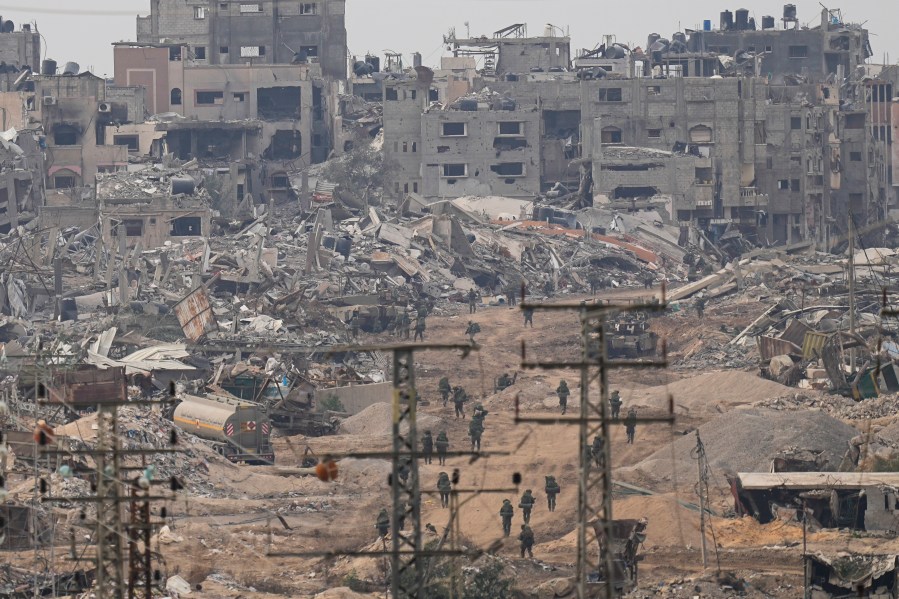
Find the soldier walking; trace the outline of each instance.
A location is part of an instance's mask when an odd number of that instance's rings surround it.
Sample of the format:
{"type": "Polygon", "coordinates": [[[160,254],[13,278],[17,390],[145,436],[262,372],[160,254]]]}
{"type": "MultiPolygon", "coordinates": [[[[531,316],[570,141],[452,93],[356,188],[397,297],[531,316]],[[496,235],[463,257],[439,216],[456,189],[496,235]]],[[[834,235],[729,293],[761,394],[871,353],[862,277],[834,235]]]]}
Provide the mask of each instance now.
{"type": "Polygon", "coordinates": [[[545,492],[546,492],[548,503],[548,508],[550,512],[554,512],[556,504],[556,497],[560,492],[560,486],[555,480],[554,476],[546,476],[545,492]]]}
{"type": "Polygon", "coordinates": [[[504,536],[508,537],[511,533],[511,522],[514,514],[514,510],[510,500],[509,499],[505,499],[499,513],[502,519],[504,536]]]}
{"type": "Polygon", "coordinates": [[[523,510],[523,517],[525,524],[529,524],[532,509],[536,502],[531,489],[527,489],[520,499],[519,507],[523,510]]]}
{"type": "Polygon", "coordinates": [[[627,417],[625,418],[624,423],[626,429],[627,439],[627,444],[634,444],[635,431],[637,420],[637,414],[635,409],[631,408],[628,413],[627,417]]]}
{"type": "Polygon", "coordinates": [[[469,314],[474,314],[477,310],[477,302],[478,296],[474,289],[471,289],[468,293],[467,297],[469,306],[469,314]]]}
{"type": "Polygon", "coordinates": [[[410,331],[411,323],[410,318],[408,312],[404,309],[402,314],[400,318],[400,333],[402,337],[408,340],[410,337],[410,331]]]}
{"type": "Polygon", "coordinates": [[[439,465],[445,465],[447,451],[449,447],[449,443],[447,435],[445,431],[439,431],[436,441],[436,446],[438,457],[438,461],[439,465]]]}
{"type": "Polygon", "coordinates": [[[471,448],[472,452],[476,451],[480,451],[481,443],[481,437],[484,429],[483,422],[483,418],[481,417],[474,416],[470,422],[469,427],[469,435],[471,439],[471,448]]]}
{"type": "Polygon", "coordinates": [[[449,477],[446,472],[440,472],[439,475],[437,485],[440,496],[442,508],[447,508],[448,506],[452,485],[449,477]]]}
{"type": "Polygon", "coordinates": [[[353,341],[354,340],[358,339],[359,331],[360,327],[358,310],[354,310],[351,317],[350,324],[353,341]]]}
{"type": "Polygon", "coordinates": [[[701,297],[696,300],[695,306],[697,313],[698,318],[701,319],[704,317],[704,309],[707,302],[706,298],[701,297]]]}
{"type": "Polygon", "coordinates": [[[443,406],[446,407],[447,405],[448,399],[452,391],[452,388],[447,377],[442,377],[439,381],[438,385],[438,389],[441,395],[443,402],[443,406]]]}
{"type": "Polygon", "coordinates": [[[458,418],[461,416],[465,420],[464,408],[464,404],[469,398],[464,390],[460,385],[453,388],[453,398],[455,413],[455,417],[458,418]]]}
{"type": "Polygon", "coordinates": [[[601,436],[597,434],[594,438],[590,452],[590,455],[595,462],[598,467],[602,467],[604,461],[603,440],[601,436]]]}
{"type": "Polygon", "coordinates": [[[387,509],[382,509],[377,516],[376,525],[375,525],[381,538],[384,539],[388,534],[390,526],[390,518],[387,509]]]}
{"type": "Polygon", "coordinates": [[[432,464],[433,444],[433,440],[431,432],[428,429],[424,434],[422,441],[422,452],[425,464],[432,464]]]}
{"type": "Polygon", "coordinates": [[[473,321],[469,321],[467,328],[465,332],[469,337],[471,343],[475,343],[475,335],[481,332],[481,329],[478,323],[474,323],[473,321]]]}
{"type": "Polygon", "coordinates": [[[561,381],[556,391],[559,398],[559,403],[561,410],[562,415],[565,415],[567,410],[567,402],[570,392],[566,380],[561,380],[561,381]]]}
{"type": "Polygon", "coordinates": [[[614,390],[611,395],[609,399],[610,406],[611,410],[611,416],[613,420],[618,420],[622,403],[620,396],[619,390],[614,390]]]}
{"type": "Polygon", "coordinates": [[[529,558],[533,558],[532,548],[534,544],[534,535],[532,529],[526,524],[521,524],[521,532],[518,537],[520,542],[521,558],[525,558],[525,553],[527,553],[529,558]]]}

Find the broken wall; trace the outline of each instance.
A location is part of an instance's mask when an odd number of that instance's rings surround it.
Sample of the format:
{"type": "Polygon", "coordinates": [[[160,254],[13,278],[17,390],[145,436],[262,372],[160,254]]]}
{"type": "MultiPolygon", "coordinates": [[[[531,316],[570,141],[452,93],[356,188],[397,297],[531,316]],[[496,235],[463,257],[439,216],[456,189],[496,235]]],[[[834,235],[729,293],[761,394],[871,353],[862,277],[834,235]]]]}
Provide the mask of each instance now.
{"type": "Polygon", "coordinates": [[[345,411],[353,415],[376,403],[391,403],[393,396],[393,386],[391,382],[364,384],[316,390],[316,399],[320,401],[325,398],[336,397],[344,407],[345,411]]]}

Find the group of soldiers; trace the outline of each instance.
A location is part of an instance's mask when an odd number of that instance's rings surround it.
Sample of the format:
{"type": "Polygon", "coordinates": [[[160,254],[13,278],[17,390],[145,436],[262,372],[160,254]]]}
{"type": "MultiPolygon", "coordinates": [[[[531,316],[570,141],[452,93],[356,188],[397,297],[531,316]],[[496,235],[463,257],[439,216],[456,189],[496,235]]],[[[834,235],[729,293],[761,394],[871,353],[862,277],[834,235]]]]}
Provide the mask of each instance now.
{"type": "MultiPolygon", "coordinates": [[[[636,408],[631,407],[628,411],[627,415],[623,421],[626,431],[627,444],[634,444],[637,419],[637,415],[636,408]]],[[[559,385],[556,390],[562,415],[565,415],[567,411],[567,401],[571,393],[566,380],[561,380],[559,385]]],[[[614,390],[609,397],[610,410],[611,418],[615,421],[620,420],[620,412],[623,401],[618,390],[614,390]]]]}
{"type": "Polygon", "coordinates": [[[446,455],[450,445],[446,431],[439,432],[435,441],[430,430],[426,430],[422,438],[422,456],[425,464],[431,464],[435,447],[439,465],[445,465],[446,459],[446,455]]]}

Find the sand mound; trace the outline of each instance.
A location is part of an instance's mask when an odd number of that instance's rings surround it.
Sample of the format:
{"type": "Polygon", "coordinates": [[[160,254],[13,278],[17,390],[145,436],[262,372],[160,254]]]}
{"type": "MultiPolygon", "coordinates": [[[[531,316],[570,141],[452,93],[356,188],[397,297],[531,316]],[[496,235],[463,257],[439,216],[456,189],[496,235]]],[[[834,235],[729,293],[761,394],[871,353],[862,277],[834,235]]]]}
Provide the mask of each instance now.
{"type": "MultiPolygon", "coordinates": [[[[857,434],[856,429],[821,412],[781,412],[758,409],[740,409],[721,416],[703,425],[699,429],[715,479],[711,482],[718,487],[725,486],[724,473],[769,471],[772,458],[780,451],[793,446],[822,452],[827,464],[825,469],[837,469],[851,439],[857,434]]],[[[697,464],[691,454],[696,446],[696,436],[692,434],[680,437],[636,465],[632,468],[659,482],[678,482],[678,486],[692,486],[697,474],[697,464]]]]}
{"type": "Polygon", "coordinates": [[[621,388],[625,408],[632,406],[660,409],[666,409],[668,404],[668,394],[673,395],[677,412],[698,415],[722,412],[735,406],[751,404],[788,393],[792,393],[796,390],[742,371],[724,371],[706,373],[698,376],[676,381],[666,385],[631,391],[621,388]]]}
{"type": "MultiPolygon", "coordinates": [[[[360,412],[348,418],[341,423],[339,433],[344,434],[374,436],[392,434],[392,422],[393,414],[391,404],[381,402],[371,405],[360,412]]],[[[446,423],[442,418],[428,414],[418,413],[417,426],[420,432],[429,429],[433,431],[446,427],[446,423]]]]}

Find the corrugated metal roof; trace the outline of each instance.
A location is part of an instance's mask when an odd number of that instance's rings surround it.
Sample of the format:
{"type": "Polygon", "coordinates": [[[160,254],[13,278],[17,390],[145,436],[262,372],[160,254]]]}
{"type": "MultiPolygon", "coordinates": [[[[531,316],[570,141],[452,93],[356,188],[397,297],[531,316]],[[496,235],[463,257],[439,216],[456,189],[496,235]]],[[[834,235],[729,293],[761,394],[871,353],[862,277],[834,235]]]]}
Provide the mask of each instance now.
{"type": "Polygon", "coordinates": [[[814,331],[808,331],[805,335],[802,347],[802,355],[804,359],[810,359],[820,355],[822,349],[827,340],[832,334],[818,333],[814,331]]]}
{"type": "Polygon", "coordinates": [[[899,488],[899,472],[797,472],[793,473],[738,473],[737,477],[742,488],[746,490],[762,490],[774,488],[781,488],[797,490],[830,489],[851,489],[884,485],[899,488]]]}

